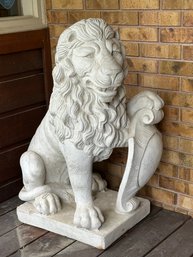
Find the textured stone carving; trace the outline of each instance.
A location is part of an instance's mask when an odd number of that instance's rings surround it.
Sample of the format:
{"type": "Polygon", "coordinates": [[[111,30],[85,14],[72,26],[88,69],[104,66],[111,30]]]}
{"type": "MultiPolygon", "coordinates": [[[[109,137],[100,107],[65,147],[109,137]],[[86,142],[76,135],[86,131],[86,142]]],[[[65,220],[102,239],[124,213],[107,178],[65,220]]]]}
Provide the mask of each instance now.
{"type": "Polygon", "coordinates": [[[162,112],[163,103],[162,99],[157,95],[149,91],[144,92],[140,93],[131,99],[131,100],[127,105],[127,112],[131,122],[129,129],[129,136],[128,145],[129,149],[128,154],[127,164],[119,190],[117,198],[116,210],[119,212],[128,212],[133,210],[137,208],[139,204],[139,200],[134,197],[138,190],[144,186],[148,182],[149,178],[153,175],[159,163],[161,157],[162,151],[162,138],[160,133],[153,124],[155,124],[162,120],[163,116],[163,110],[162,112]]]}
{"type": "Polygon", "coordinates": [[[117,33],[101,19],[90,19],[80,21],[64,31],[59,39],[56,51],[56,65],[53,71],[54,87],[48,111],[37,130],[27,151],[21,157],[21,162],[24,186],[19,195],[23,201],[32,201],[37,210],[41,213],[47,215],[59,212],[61,208],[61,201],[76,201],[76,210],[74,216],[74,225],[89,229],[98,229],[104,221],[104,217],[98,207],[93,205],[92,189],[103,190],[107,185],[98,175],[92,176],[92,168],[93,162],[108,159],[114,147],[129,146],[129,153],[127,167],[119,190],[116,207],[118,212],[127,212],[136,209],[140,201],[135,198],[136,192],[146,183],[155,170],[160,160],[162,149],[161,136],[154,126],[163,116],[162,108],[164,103],[155,93],[145,91],[136,96],[127,105],[125,99],[125,92],[122,82],[127,73],[127,68],[125,60],[124,48],[119,40],[117,33]]]}

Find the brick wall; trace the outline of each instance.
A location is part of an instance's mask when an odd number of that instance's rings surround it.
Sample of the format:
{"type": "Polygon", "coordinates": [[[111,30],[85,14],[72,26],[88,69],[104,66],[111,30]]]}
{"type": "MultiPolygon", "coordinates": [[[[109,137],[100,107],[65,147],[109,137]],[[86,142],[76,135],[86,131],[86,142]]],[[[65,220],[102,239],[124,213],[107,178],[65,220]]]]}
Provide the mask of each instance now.
{"type": "MultiPolygon", "coordinates": [[[[121,39],[125,45],[129,68],[129,74],[125,82],[126,90],[128,99],[142,90],[149,89],[158,93],[165,100],[165,117],[159,126],[160,131],[163,133],[164,149],[162,160],[156,172],[147,185],[141,190],[140,194],[150,198],[155,204],[163,206],[165,208],[188,214],[193,215],[193,62],[193,1],[187,0],[85,0],[47,0],[47,9],[48,23],[50,28],[52,52],[54,54],[56,43],[61,32],[69,25],[84,18],[95,17],[101,17],[119,31],[121,39]]],[[[108,161],[96,165],[96,169],[101,170],[107,170],[104,174],[111,188],[117,189],[119,185],[124,170],[127,157],[127,149],[116,149],[108,161]]]]}

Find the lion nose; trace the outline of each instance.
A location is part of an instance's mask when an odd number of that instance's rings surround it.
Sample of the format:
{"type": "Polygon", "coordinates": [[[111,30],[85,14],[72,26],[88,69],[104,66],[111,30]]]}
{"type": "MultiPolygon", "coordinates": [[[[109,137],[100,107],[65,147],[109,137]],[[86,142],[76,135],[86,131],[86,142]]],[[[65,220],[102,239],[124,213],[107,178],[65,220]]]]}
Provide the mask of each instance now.
{"type": "Polygon", "coordinates": [[[114,60],[111,59],[113,58],[103,58],[102,63],[102,68],[101,66],[102,72],[106,75],[111,76],[115,76],[122,71],[122,67],[114,60]]]}
{"type": "Polygon", "coordinates": [[[116,67],[110,68],[105,68],[105,66],[102,70],[102,72],[106,75],[111,76],[115,76],[122,71],[121,70],[120,68],[114,68],[116,67]]]}

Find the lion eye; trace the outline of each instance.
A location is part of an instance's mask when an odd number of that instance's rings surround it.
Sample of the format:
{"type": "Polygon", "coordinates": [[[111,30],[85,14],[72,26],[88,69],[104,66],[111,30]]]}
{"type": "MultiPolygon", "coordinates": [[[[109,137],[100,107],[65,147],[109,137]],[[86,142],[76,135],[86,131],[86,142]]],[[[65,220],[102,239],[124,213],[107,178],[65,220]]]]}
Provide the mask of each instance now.
{"type": "Polygon", "coordinates": [[[88,47],[81,47],[79,48],[78,48],[74,50],[74,54],[79,57],[86,58],[84,57],[89,58],[93,58],[94,56],[94,50],[92,48],[88,47]]]}
{"type": "Polygon", "coordinates": [[[94,58],[94,52],[93,52],[91,53],[90,53],[84,56],[84,57],[89,58],[94,58]]]}

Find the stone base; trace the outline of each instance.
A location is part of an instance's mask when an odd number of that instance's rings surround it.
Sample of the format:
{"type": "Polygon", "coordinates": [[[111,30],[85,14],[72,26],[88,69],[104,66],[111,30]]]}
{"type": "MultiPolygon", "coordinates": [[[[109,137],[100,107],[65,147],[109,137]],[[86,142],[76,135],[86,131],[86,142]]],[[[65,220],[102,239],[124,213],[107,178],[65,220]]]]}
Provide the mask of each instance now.
{"type": "Polygon", "coordinates": [[[80,228],[75,227],[73,224],[73,218],[75,209],[75,205],[71,204],[72,205],[66,204],[60,213],[48,216],[43,215],[38,213],[32,204],[27,202],[21,205],[17,208],[17,212],[18,218],[21,222],[34,226],[39,227],[52,232],[71,238],[95,247],[101,249],[106,249],[110,245],[122,235],[149,214],[150,210],[150,203],[147,199],[140,198],[140,206],[134,211],[130,213],[124,214],[120,214],[115,212],[114,210],[117,196],[117,192],[110,190],[107,191],[98,193],[95,201],[95,205],[100,208],[105,218],[105,222],[99,230],[94,230],[92,231],[80,228]]]}

